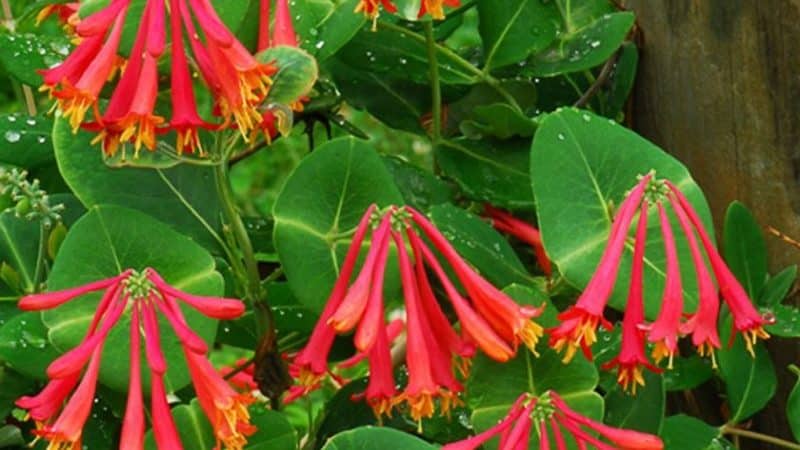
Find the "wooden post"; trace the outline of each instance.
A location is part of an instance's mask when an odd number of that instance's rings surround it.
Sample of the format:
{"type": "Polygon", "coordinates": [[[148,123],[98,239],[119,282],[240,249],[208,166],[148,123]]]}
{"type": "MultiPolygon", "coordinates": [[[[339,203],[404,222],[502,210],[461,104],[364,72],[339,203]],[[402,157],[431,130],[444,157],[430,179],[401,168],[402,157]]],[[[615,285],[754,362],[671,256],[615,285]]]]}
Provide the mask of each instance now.
{"type": "MultiPolygon", "coordinates": [[[[629,0],[626,5],[636,12],[644,40],[633,108],[632,120],[637,131],[676,156],[687,165],[707,195],[719,230],[727,204],[737,198],[751,209],[762,226],[772,226],[800,240],[800,0],[629,0]]],[[[779,391],[767,410],[756,417],[753,429],[792,440],[785,417],[785,400],[796,379],[785,367],[800,360],[800,346],[796,341],[770,342],[770,348],[779,378],[779,391]]],[[[800,251],[771,236],[767,236],[772,271],[800,262],[800,251]]],[[[751,448],[765,448],[762,444],[751,448]]]]}

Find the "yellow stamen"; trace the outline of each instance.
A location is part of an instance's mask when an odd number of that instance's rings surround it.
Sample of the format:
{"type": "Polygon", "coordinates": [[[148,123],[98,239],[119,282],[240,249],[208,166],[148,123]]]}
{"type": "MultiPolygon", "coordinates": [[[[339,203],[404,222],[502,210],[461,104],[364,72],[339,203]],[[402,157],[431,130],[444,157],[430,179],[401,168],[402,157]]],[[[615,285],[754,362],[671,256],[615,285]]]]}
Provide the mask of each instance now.
{"type": "Polygon", "coordinates": [[[535,356],[539,357],[539,354],[536,350],[536,346],[540,338],[544,333],[543,327],[532,321],[527,321],[518,334],[518,336],[521,340],[535,356]]]}
{"type": "Polygon", "coordinates": [[[770,336],[761,326],[746,330],[741,333],[745,342],[747,350],[751,355],[753,357],[755,357],[754,346],[759,338],[764,340],[769,339],[770,336]]]}
{"type": "Polygon", "coordinates": [[[660,361],[666,357],[670,358],[669,359],[668,364],[668,369],[673,369],[674,355],[674,351],[670,350],[667,346],[663,340],[656,343],[652,352],[651,355],[656,362],[656,363],[660,363],[660,361]]]}

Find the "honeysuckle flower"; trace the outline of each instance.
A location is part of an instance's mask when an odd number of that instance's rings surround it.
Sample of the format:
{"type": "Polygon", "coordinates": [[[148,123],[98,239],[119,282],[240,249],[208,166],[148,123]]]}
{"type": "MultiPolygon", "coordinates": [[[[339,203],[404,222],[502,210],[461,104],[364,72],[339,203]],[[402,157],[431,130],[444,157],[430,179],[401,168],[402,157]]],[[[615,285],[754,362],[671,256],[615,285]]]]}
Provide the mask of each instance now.
{"type": "Polygon", "coordinates": [[[444,6],[455,8],[460,7],[460,0],[421,0],[420,8],[418,13],[418,17],[422,17],[426,14],[430,14],[433,19],[440,20],[445,19],[444,6]]]}
{"type": "Polygon", "coordinates": [[[676,351],[680,332],[683,309],[683,291],[679,264],[674,235],[663,205],[658,203],[658,210],[666,258],[666,268],[665,285],[661,301],[661,309],[655,322],[649,326],[648,341],[655,344],[652,354],[657,363],[664,358],[669,358],[669,368],[672,368],[673,358],[676,351]]]}
{"type": "Polygon", "coordinates": [[[285,46],[298,47],[298,41],[292,21],[288,0],[276,0],[275,22],[274,24],[275,28],[273,33],[272,44],[274,46],[285,46]]]}
{"type": "Polygon", "coordinates": [[[638,385],[644,386],[643,369],[647,368],[655,372],[660,370],[650,363],[645,352],[645,332],[640,328],[645,319],[644,310],[643,283],[644,273],[644,258],[646,242],[648,202],[644,200],[640,209],[635,238],[631,279],[622,326],[621,352],[613,359],[603,366],[604,370],[616,367],[618,372],[617,381],[623,388],[635,394],[638,385]]]}
{"type": "Polygon", "coordinates": [[[551,263],[545,252],[539,230],[525,222],[504,211],[487,204],[484,207],[484,212],[491,220],[492,225],[499,231],[507,233],[528,244],[532,247],[538,263],[543,272],[549,277],[552,273],[552,268],[551,263]]]}
{"type": "Polygon", "coordinates": [[[609,240],[595,273],[575,304],[558,316],[561,323],[550,332],[550,345],[558,351],[565,350],[564,361],[569,362],[579,347],[587,358],[591,360],[591,346],[597,340],[596,329],[601,324],[607,329],[611,329],[611,324],[604,319],[603,313],[614,286],[629,227],[651,177],[648,175],[642,179],[622,204],[614,219],[609,240]]]}
{"type": "Polygon", "coordinates": [[[691,335],[692,342],[701,356],[710,356],[715,367],[714,350],[721,347],[717,327],[721,295],[732,314],[734,332],[742,333],[747,350],[753,355],[757,338],[765,339],[769,337],[763,327],[768,322],[759,313],[716,249],[699,216],[683,193],[670,180],[656,180],[651,173],[641,179],[637,187],[625,198],[615,219],[609,240],[598,268],[576,304],[558,316],[562,323],[551,331],[550,344],[558,350],[566,348],[565,361],[570,360],[579,345],[590,358],[590,346],[596,339],[594,332],[598,324],[603,322],[603,311],[615,283],[621,256],[635,209],[640,209],[639,222],[635,238],[629,295],[622,326],[623,337],[621,353],[603,367],[608,368],[618,367],[618,382],[626,389],[635,390],[638,384],[643,384],[642,368],[658,371],[644,355],[644,338],[653,345],[652,357],[658,362],[669,357],[668,368],[672,368],[672,360],[678,349],[678,341],[682,336],[691,335]],[[652,202],[656,206],[666,259],[665,283],[658,315],[652,323],[645,323],[642,305],[644,254],[646,246],[646,219],[648,205],[652,202]],[[697,283],[698,306],[694,314],[685,311],[683,286],[676,240],[666,206],[673,211],[689,249],[697,283]],[[719,295],[707,267],[703,249],[710,264],[719,289],[719,295]],[[698,243],[695,233],[699,236],[702,248],[698,243]]]}
{"type": "Polygon", "coordinates": [[[601,450],[662,450],[664,446],[660,438],[650,434],[607,426],[581,415],[570,408],[556,392],[548,391],[538,397],[525,393],[520,396],[512,406],[506,416],[496,425],[473,437],[443,446],[442,450],[475,450],[494,437],[499,437],[498,450],[516,450],[529,448],[531,436],[534,430],[534,420],[536,425],[535,429],[539,439],[540,449],[551,449],[550,437],[551,432],[558,450],[565,450],[567,446],[562,431],[562,427],[572,436],[579,448],[587,448],[587,443],[601,450]]]}
{"type": "Polygon", "coordinates": [[[51,92],[75,132],[82,124],[86,129],[99,133],[94,142],[102,142],[105,154],[113,155],[122,144],[132,143],[137,152],[143,147],[154,151],[158,135],[171,131],[177,132],[177,152],[193,152],[200,147],[199,130],[227,127],[233,121],[245,139],[261,124],[262,116],[259,106],[268,93],[275,67],[257,61],[225,26],[208,0],[169,0],[168,12],[164,0],[146,0],[138,31],[128,60],[121,59],[119,49],[122,30],[127,21],[136,19],[128,16],[129,0],[113,0],[109,5],[81,21],[75,30],[81,44],[59,66],[41,71],[44,82],[43,89],[51,92]],[[198,70],[215,100],[215,112],[223,121],[218,124],[210,124],[199,116],[183,40],[184,31],[189,38],[189,46],[198,70]],[[166,46],[167,26],[171,37],[171,97],[172,114],[169,120],[155,113],[159,91],[158,68],[166,46]],[[100,112],[99,95],[117,67],[123,65],[124,69],[122,76],[113,88],[111,98],[104,112],[100,112]],[[84,123],[89,110],[93,111],[93,121],[84,123]]]}
{"type": "MultiPolygon", "coordinates": [[[[741,333],[746,345],[747,350],[754,356],[754,346],[758,339],[769,339],[769,334],[762,328],[769,322],[756,310],[751,300],[744,289],[728,267],[717,250],[714,246],[697,213],[683,193],[673,184],[667,181],[669,187],[677,202],[686,214],[697,232],[708,258],[718,284],[720,294],[728,307],[733,318],[733,326],[735,330],[741,333]]],[[[733,332],[731,338],[735,337],[733,332]]]]}
{"type": "Polygon", "coordinates": [[[76,27],[80,20],[78,13],[80,6],[80,2],[70,2],[68,3],[54,4],[48,5],[41,9],[37,15],[36,20],[36,26],[40,25],[44,20],[53,15],[57,17],[59,21],[63,24],[65,32],[69,35],[74,34],[76,27]]]}
{"type": "Polygon", "coordinates": [[[673,195],[669,195],[669,200],[688,243],[696,276],[698,288],[698,306],[696,311],[682,326],[681,333],[685,335],[691,335],[693,344],[701,356],[710,356],[714,367],[716,367],[715,349],[721,348],[717,326],[719,310],[719,300],[717,292],[696,239],[689,220],[686,214],[673,195]]]}
{"type": "Polygon", "coordinates": [[[505,361],[514,355],[519,343],[523,342],[533,350],[542,329],[530,319],[541,313],[541,308],[521,307],[479,275],[466,263],[433,224],[413,208],[392,206],[380,212],[372,205],[361,219],[332,293],[307,345],[295,358],[290,371],[299,383],[285,399],[290,401],[319,386],[326,375],[336,373],[327,367],[326,361],[335,335],[351,333],[358,354],[338,365],[349,367],[367,359],[369,364],[369,378],[367,390],[357,398],[365,398],[378,417],[390,414],[393,407],[402,405],[416,422],[433,416],[436,409],[447,415],[452,407],[460,403],[459,395],[463,390],[462,379],[468,375],[470,359],[478,347],[495,360],[505,361]],[[400,332],[393,321],[387,328],[383,295],[384,276],[392,242],[396,248],[405,308],[406,345],[405,360],[409,382],[401,389],[394,382],[390,345],[400,332]],[[459,334],[447,319],[431,287],[426,268],[432,269],[441,282],[461,324],[459,334]],[[463,297],[453,285],[444,269],[417,230],[442,254],[467,292],[468,299],[463,297]],[[367,232],[371,232],[369,249],[358,274],[354,274],[355,264],[367,232]],[[409,243],[413,260],[407,249],[409,243]]]}
{"type": "Polygon", "coordinates": [[[199,401],[211,423],[218,441],[228,449],[242,449],[249,434],[253,431],[246,408],[252,398],[247,394],[237,394],[213,368],[207,358],[207,344],[189,328],[177,300],[209,317],[219,319],[234,319],[242,315],[245,307],[239,300],[192,295],[170,286],[151,268],[140,272],[128,270],[118,276],[91,283],[81,287],[23,297],[19,303],[20,308],[29,311],[51,309],[85,294],[105,289],[83,341],[50,363],[47,372],[50,381],[42,392],[34,397],[22,397],[16,402],[19,407],[28,410],[30,415],[37,423],[36,435],[49,441],[48,450],[81,449],[82,430],[92,406],[104,343],[109,333],[127,311],[131,315],[130,342],[130,372],[128,398],[123,420],[121,448],[137,449],[142,447],[145,428],[142,393],[140,353],[142,335],[145,340],[145,356],[150,373],[152,425],[158,448],[180,449],[181,445],[167,402],[162,379],[168,367],[162,349],[157,313],[161,313],[172,326],[182,346],[199,401]],[[88,362],[88,366],[81,378],[81,371],[88,362]]]}
{"type": "Polygon", "coordinates": [[[391,14],[396,13],[397,9],[391,0],[360,0],[358,5],[356,6],[355,11],[357,13],[363,12],[367,18],[373,21],[373,29],[375,26],[375,22],[379,16],[381,7],[391,14]]]}

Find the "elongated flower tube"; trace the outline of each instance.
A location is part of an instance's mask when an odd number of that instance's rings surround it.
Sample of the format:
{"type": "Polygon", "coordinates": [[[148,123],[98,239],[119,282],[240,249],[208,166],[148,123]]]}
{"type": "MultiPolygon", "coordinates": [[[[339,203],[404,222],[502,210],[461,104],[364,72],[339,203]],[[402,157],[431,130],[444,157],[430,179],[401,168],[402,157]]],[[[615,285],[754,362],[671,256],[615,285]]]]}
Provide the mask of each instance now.
{"type": "Polygon", "coordinates": [[[393,14],[397,12],[397,9],[391,0],[360,0],[355,9],[355,13],[363,12],[367,18],[373,21],[373,27],[380,13],[380,8],[382,7],[388,12],[393,14]]]}
{"type": "Polygon", "coordinates": [[[565,350],[564,361],[569,362],[580,347],[587,358],[591,360],[591,347],[596,340],[596,329],[600,323],[609,330],[612,326],[604,319],[603,313],[614,286],[629,227],[651,177],[648,175],[642,179],[624,200],[613,222],[610,237],[599,264],[592,278],[575,304],[558,316],[561,323],[550,332],[550,345],[558,351],[565,350]]]}
{"type": "Polygon", "coordinates": [[[507,233],[528,244],[532,247],[538,263],[540,267],[548,277],[552,274],[552,265],[544,250],[540,232],[536,228],[504,211],[493,207],[488,204],[484,206],[484,212],[491,220],[492,225],[499,231],[507,233]]]}
{"type": "Polygon", "coordinates": [[[81,42],[62,64],[42,71],[43,89],[50,91],[75,132],[81,126],[99,134],[93,142],[101,142],[106,155],[114,155],[122,145],[131,144],[137,153],[142,147],[155,150],[159,135],[172,131],[177,133],[176,149],[178,153],[202,151],[198,130],[223,128],[234,122],[246,141],[252,130],[259,129],[262,119],[259,108],[269,90],[271,79],[276,70],[273,66],[257,61],[222,22],[209,0],[145,0],[141,18],[128,15],[129,0],[112,0],[108,6],[85,18],[75,28],[81,42]],[[221,123],[212,124],[201,118],[198,110],[184,42],[184,32],[188,38],[193,59],[215,102],[215,111],[221,123]],[[171,71],[171,118],[167,120],[155,112],[168,109],[159,107],[159,66],[164,55],[169,55],[171,71]],[[139,20],[137,33],[127,59],[122,56],[121,41],[123,28],[131,21],[139,20]],[[112,93],[105,111],[101,113],[100,94],[105,85],[113,83],[112,75],[121,65],[125,68],[120,79],[111,89],[112,93]],[[168,27],[172,52],[165,53],[168,27]],[[93,120],[86,122],[86,114],[92,110],[93,120]]]}
{"type": "Polygon", "coordinates": [[[719,301],[716,288],[707,267],[688,218],[686,214],[673,195],[670,195],[669,200],[689,245],[696,276],[698,288],[698,306],[696,311],[684,324],[681,330],[681,334],[691,334],[692,342],[701,356],[711,356],[713,368],[717,366],[714,350],[721,347],[717,326],[719,310],[719,301]]]}
{"type": "Polygon", "coordinates": [[[281,45],[294,47],[298,47],[298,40],[294,28],[288,0],[276,0],[277,2],[276,7],[274,29],[272,41],[272,45],[277,46],[281,46],[281,45]]]}
{"type": "Polygon", "coordinates": [[[744,289],[728,267],[714,246],[697,213],[683,193],[673,184],[667,181],[670,190],[694,227],[699,236],[710,263],[718,284],[720,294],[725,301],[733,317],[733,328],[742,334],[748,351],[754,356],[754,346],[758,339],[768,339],[769,335],[762,327],[768,323],[758,312],[744,289]]]}
{"type": "Polygon", "coordinates": [[[429,14],[433,19],[441,20],[445,19],[444,6],[455,8],[460,7],[460,0],[421,0],[418,15],[420,18],[427,14],[429,14]]]}
{"type": "Polygon", "coordinates": [[[645,248],[646,244],[648,202],[644,200],[640,209],[635,238],[631,279],[622,327],[622,339],[620,353],[612,360],[604,365],[604,370],[616,367],[618,372],[617,381],[625,389],[634,394],[638,385],[644,386],[645,382],[642,373],[644,367],[656,372],[660,370],[650,363],[645,352],[645,333],[640,327],[644,320],[644,298],[643,293],[645,248]]]}
{"type": "Polygon", "coordinates": [[[326,374],[332,374],[337,382],[343,381],[326,362],[335,334],[352,334],[357,353],[337,367],[351,367],[366,359],[369,365],[369,377],[366,392],[355,398],[365,398],[377,416],[390,415],[394,406],[403,409],[420,425],[423,419],[432,417],[437,410],[446,415],[460,400],[464,379],[469,373],[470,360],[478,348],[495,360],[506,361],[515,354],[519,341],[533,347],[542,329],[530,319],[540,314],[541,308],[521,307],[479,275],[466,263],[433,224],[412,208],[391,206],[379,212],[372,205],[362,217],[332,293],[306,347],[294,357],[289,371],[300,382],[283,401],[291,401],[320,386],[326,374]],[[405,316],[405,363],[408,373],[408,382],[404,387],[395,385],[392,364],[392,343],[399,335],[392,323],[388,327],[384,302],[384,279],[392,244],[396,252],[402,287],[405,316]],[[437,299],[426,269],[433,270],[446,292],[446,296],[461,322],[459,331],[450,323],[437,299]],[[467,292],[468,299],[460,294],[438,259],[427,245],[426,240],[431,242],[453,269],[467,292]],[[355,271],[355,263],[366,236],[370,232],[370,245],[359,271],[355,271]]]}
{"type": "Polygon", "coordinates": [[[674,235],[663,205],[659,203],[658,209],[666,257],[666,280],[661,302],[661,310],[655,322],[649,327],[648,340],[655,344],[652,355],[657,362],[664,358],[669,358],[669,368],[672,368],[674,354],[677,350],[683,307],[683,291],[678,258],[674,235]]]}
{"type": "Polygon", "coordinates": [[[181,445],[167,402],[163,379],[168,367],[162,349],[157,313],[161,312],[172,326],[182,345],[198,397],[220,445],[227,449],[241,450],[247,442],[246,437],[254,431],[246,407],[252,400],[249,394],[237,394],[211,366],[207,358],[207,344],[191,330],[178,304],[179,299],[208,317],[226,319],[238,318],[244,311],[244,306],[238,300],[198,296],[183,292],[169,285],[151,268],[140,272],[129,270],[118,276],[63,291],[27,296],[20,299],[20,306],[27,310],[50,309],[88,293],[106,288],[99,303],[83,341],[51,363],[47,372],[51,380],[38,396],[20,398],[16,404],[27,411],[37,423],[36,435],[49,441],[48,450],[80,449],[82,430],[92,406],[104,345],[107,337],[126,312],[130,312],[130,370],[128,399],[123,420],[121,449],[140,449],[144,440],[145,420],[140,358],[141,338],[145,339],[145,356],[150,373],[152,426],[157,447],[164,449],[180,449],[181,445]],[[89,364],[81,378],[81,370],[89,364]]]}
{"type": "Polygon", "coordinates": [[[599,450],[662,450],[665,446],[659,437],[650,434],[607,426],[582,415],[570,408],[555,391],[547,391],[537,398],[524,392],[514,403],[505,417],[496,425],[473,437],[443,446],[442,450],[474,450],[495,437],[499,437],[498,450],[516,450],[529,448],[534,429],[532,424],[536,423],[535,431],[538,435],[540,450],[547,450],[551,448],[551,435],[555,443],[556,450],[563,450],[567,448],[562,429],[567,431],[579,447],[585,449],[588,444],[599,450]]]}

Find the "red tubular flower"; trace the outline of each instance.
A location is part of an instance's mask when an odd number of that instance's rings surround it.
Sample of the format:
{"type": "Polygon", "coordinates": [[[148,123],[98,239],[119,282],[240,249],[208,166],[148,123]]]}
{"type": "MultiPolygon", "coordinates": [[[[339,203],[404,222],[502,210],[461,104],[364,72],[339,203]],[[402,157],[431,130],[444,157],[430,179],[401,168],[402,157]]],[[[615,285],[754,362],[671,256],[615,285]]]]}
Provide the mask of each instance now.
{"type": "Polygon", "coordinates": [[[492,224],[497,230],[507,233],[528,244],[532,247],[538,263],[541,268],[548,277],[552,275],[552,268],[551,263],[545,252],[542,242],[540,232],[534,227],[504,211],[493,207],[488,204],[484,206],[484,212],[491,218],[492,224]]]}
{"type": "Polygon", "coordinates": [[[249,414],[247,408],[255,399],[248,393],[240,394],[233,390],[224,379],[220,377],[206,357],[197,354],[184,348],[184,353],[195,390],[201,407],[211,422],[217,441],[218,448],[220,442],[224,443],[226,449],[234,450],[242,450],[247,442],[247,437],[255,432],[255,428],[249,422],[249,414]]]}
{"type": "Polygon", "coordinates": [[[663,444],[661,439],[653,435],[632,430],[628,430],[611,427],[592,420],[579,414],[570,408],[557,393],[550,391],[549,395],[556,410],[555,416],[560,423],[572,431],[578,429],[579,426],[583,426],[596,433],[610,442],[613,446],[606,445],[587,434],[583,434],[583,438],[576,436],[580,440],[588,441],[600,448],[624,450],[663,450],[663,444]]]}
{"type": "Polygon", "coordinates": [[[33,432],[35,434],[49,441],[48,450],[60,449],[82,449],[82,436],[83,428],[94,403],[95,389],[100,366],[100,359],[102,352],[102,343],[94,351],[85,374],[71,397],[66,404],[55,422],[33,432]]]}
{"type": "Polygon", "coordinates": [[[719,308],[719,300],[714,283],[709,273],[688,218],[674,196],[670,196],[669,200],[676,215],[689,245],[698,285],[698,306],[696,311],[684,324],[681,330],[681,334],[691,334],[693,343],[701,356],[711,356],[712,364],[716,368],[716,361],[713,350],[721,348],[717,327],[719,308]]]}
{"type": "Polygon", "coordinates": [[[679,264],[674,237],[670,223],[662,204],[658,203],[658,208],[666,258],[666,272],[665,287],[663,292],[661,309],[655,322],[649,328],[648,340],[655,344],[652,356],[658,362],[665,357],[669,357],[669,368],[672,368],[674,354],[677,350],[678,335],[681,327],[681,320],[683,309],[683,294],[679,264]]]}
{"type": "Polygon", "coordinates": [[[270,6],[271,0],[260,0],[259,15],[259,30],[257,46],[258,53],[270,47],[270,6]]]}
{"type": "Polygon", "coordinates": [[[507,295],[492,285],[473,270],[458,254],[449,242],[435,226],[419,212],[409,207],[405,207],[411,214],[413,221],[422,231],[453,268],[462,285],[468,294],[475,308],[491,326],[497,334],[510,343],[514,352],[520,342],[524,343],[532,352],[536,353],[535,346],[543,332],[542,327],[531,320],[541,314],[542,308],[522,307],[517,304],[507,295]]]}
{"type": "Polygon", "coordinates": [[[139,450],[144,448],[144,436],[145,430],[144,407],[142,396],[141,369],[140,364],[141,358],[140,353],[141,339],[139,327],[140,317],[139,307],[131,310],[130,345],[130,365],[129,386],[126,407],[124,415],[120,440],[120,450],[139,450]]]}
{"type": "Polygon", "coordinates": [[[277,46],[287,46],[296,47],[299,45],[292,21],[291,13],[289,7],[288,0],[277,0],[275,16],[275,27],[272,41],[272,45],[277,46]]]}
{"type": "MultiPolygon", "coordinates": [[[[106,9],[107,14],[103,15],[100,26],[105,26],[104,30],[96,36],[85,35],[88,39],[78,47],[83,50],[73,52],[74,58],[69,57],[60,65],[42,72],[46,87],[57,100],[58,105],[74,131],[78,129],[89,109],[94,109],[95,120],[100,120],[98,97],[101,90],[115,69],[119,45],[123,29],[124,19],[130,0],[118,0],[111,3],[106,9]],[[103,43],[103,37],[110,26],[109,39],[103,43]]],[[[80,26],[96,23],[88,19],[80,26]]],[[[81,35],[81,26],[78,30],[81,35]]]]}
{"type": "Polygon", "coordinates": [[[142,147],[155,150],[157,135],[173,129],[178,135],[176,149],[180,153],[186,150],[193,152],[200,146],[198,132],[200,128],[215,129],[235,121],[245,140],[251,131],[260,128],[262,117],[258,107],[267,94],[275,68],[257,61],[242,45],[220,20],[209,0],[169,0],[170,27],[172,40],[171,64],[172,116],[169,123],[155,113],[158,94],[158,67],[166,45],[166,19],[165,0],[147,0],[137,35],[123,74],[113,91],[107,110],[101,115],[98,104],[98,96],[117,66],[121,34],[128,17],[129,0],[113,0],[109,6],[84,19],[76,28],[81,43],[62,64],[42,72],[45,90],[50,90],[75,131],[80,127],[89,109],[94,109],[95,122],[84,125],[88,130],[100,132],[94,142],[102,142],[106,155],[113,155],[121,144],[132,142],[137,152],[142,147]],[[211,125],[199,117],[183,41],[184,28],[188,35],[193,55],[202,76],[216,100],[216,109],[222,117],[223,125],[211,125]]]}
{"type": "Polygon", "coordinates": [[[420,8],[418,14],[420,18],[426,14],[430,14],[433,19],[439,20],[443,20],[445,17],[443,6],[447,6],[452,8],[456,8],[460,6],[460,0],[421,0],[420,8]]]}
{"type": "MultiPolygon", "coordinates": [[[[667,181],[666,183],[677,202],[686,214],[699,236],[707,255],[718,284],[720,293],[730,310],[733,317],[734,328],[742,334],[748,351],[754,356],[754,346],[758,339],[769,339],[769,334],[762,328],[767,322],[758,312],[744,289],[730,270],[719,253],[714,246],[698,215],[684,194],[671,182],[667,181]]],[[[735,337],[733,332],[731,338],[735,337]]]]}
{"type": "Polygon", "coordinates": [[[306,392],[318,385],[327,372],[327,360],[337,332],[327,323],[341,304],[348,290],[348,285],[352,275],[366,234],[369,229],[370,220],[377,205],[371,205],[361,219],[357,227],[350,247],[345,257],[341,270],[319,320],[314,328],[307,344],[294,358],[290,370],[306,392]]]}
{"type": "Polygon", "coordinates": [[[396,13],[397,9],[391,0],[361,0],[355,9],[355,13],[363,12],[366,17],[371,20],[376,21],[379,15],[381,6],[388,12],[392,14],[396,13]]]}
{"type": "Polygon", "coordinates": [[[521,307],[474,272],[431,223],[409,208],[388,207],[378,218],[372,206],[362,218],[332,293],[306,347],[297,354],[289,371],[300,382],[283,401],[291,401],[319,386],[328,369],[326,362],[335,334],[353,333],[357,354],[338,366],[348,368],[368,358],[369,378],[366,392],[355,397],[365,397],[377,416],[388,415],[394,405],[405,403],[412,418],[418,422],[433,415],[436,408],[443,414],[448,414],[452,407],[460,403],[459,395],[464,390],[459,377],[466,377],[469,371],[469,360],[480,347],[491,357],[505,362],[513,355],[520,340],[533,347],[541,329],[529,319],[540,313],[540,308],[521,307]],[[398,396],[394,381],[390,350],[391,343],[400,331],[396,321],[387,328],[383,300],[384,277],[391,238],[397,251],[406,315],[406,364],[409,376],[408,383],[398,396]],[[461,322],[460,334],[455,331],[438,303],[426,272],[426,266],[437,274],[461,322]],[[416,232],[414,225],[418,226],[452,265],[470,297],[470,302],[460,295],[431,251],[416,232]],[[351,284],[355,264],[371,219],[380,222],[370,237],[371,245],[360,271],[351,284]],[[406,248],[406,238],[414,255],[413,264],[406,248]]]}
{"type": "Polygon", "coordinates": [[[119,276],[58,292],[28,296],[20,300],[20,306],[28,310],[50,309],[78,296],[105,288],[106,292],[101,299],[82,343],[53,361],[48,368],[49,383],[38,396],[20,398],[16,405],[29,411],[31,417],[37,421],[37,435],[49,441],[48,450],[81,449],[82,428],[91,409],[99,370],[101,353],[107,336],[126,311],[131,312],[130,345],[130,380],[127,405],[123,423],[121,448],[142,448],[144,433],[144,419],[140,359],[140,345],[142,330],[146,343],[145,352],[151,376],[151,406],[155,439],[159,448],[180,449],[181,445],[167,403],[162,378],[168,367],[161,348],[156,309],[163,313],[181,341],[198,397],[219,441],[225,444],[226,449],[242,449],[246,438],[253,430],[245,407],[249,402],[249,396],[236,394],[212,368],[206,356],[207,346],[189,327],[175,298],[181,299],[208,317],[235,318],[245,310],[237,300],[195,296],[170,287],[152,268],[140,273],[129,270],[119,276]],[[88,366],[79,384],[81,370],[88,360],[88,366]],[[72,397],[64,403],[72,391],[72,397]]]}
{"type": "Polygon", "coordinates": [[[550,332],[550,346],[559,351],[565,350],[564,362],[570,362],[578,348],[582,349],[585,356],[591,360],[591,347],[596,340],[596,330],[599,323],[609,330],[612,326],[604,319],[603,312],[614,287],[621,257],[631,222],[643,196],[646,187],[652,177],[648,175],[630,192],[622,204],[613,222],[609,240],[596,271],[574,306],[559,314],[558,318],[562,322],[550,332]]]}
{"type": "Polygon", "coordinates": [[[442,450],[475,450],[493,437],[500,437],[498,450],[517,450],[529,448],[532,430],[533,420],[537,421],[536,430],[539,436],[540,450],[549,450],[551,432],[558,450],[567,450],[566,442],[562,433],[562,427],[570,433],[575,440],[579,448],[584,449],[590,444],[599,450],[663,450],[663,442],[656,436],[631,430],[614,428],[594,421],[579,414],[567,406],[557,393],[549,391],[537,398],[525,393],[518,398],[504,419],[493,427],[473,437],[457,442],[445,445],[442,450]],[[594,437],[594,432],[600,437],[594,437]]]}
{"type": "Polygon", "coordinates": [[[620,352],[614,359],[604,365],[602,369],[618,368],[617,382],[626,390],[630,390],[635,395],[637,385],[645,385],[642,371],[644,367],[656,372],[660,370],[650,363],[645,353],[645,334],[639,327],[644,321],[644,300],[643,295],[644,261],[646,243],[648,202],[644,199],[640,210],[635,239],[630,287],[622,327],[622,340],[620,352]]]}
{"type": "Polygon", "coordinates": [[[78,13],[80,6],[80,2],[69,2],[71,3],[54,4],[45,6],[37,15],[36,20],[36,26],[40,25],[45,20],[52,15],[55,15],[62,24],[63,24],[65,32],[69,35],[74,34],[76,27],[80,20],[78,13]]]}

